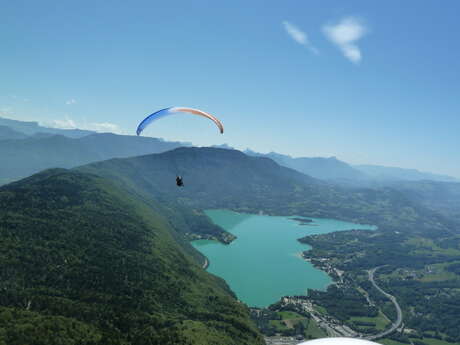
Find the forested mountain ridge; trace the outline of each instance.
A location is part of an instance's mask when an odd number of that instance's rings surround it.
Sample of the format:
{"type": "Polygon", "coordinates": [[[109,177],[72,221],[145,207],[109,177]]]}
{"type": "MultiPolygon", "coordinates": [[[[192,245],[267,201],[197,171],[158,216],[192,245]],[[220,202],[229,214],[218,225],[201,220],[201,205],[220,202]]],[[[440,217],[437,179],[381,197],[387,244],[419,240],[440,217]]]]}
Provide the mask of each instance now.
{"type": "MultiPolygon", "coordinates": [[[[281,166],[267,158],[250,157],[238,151],[209,148],[180,148],[163,153],[94,163],[68,171],[60,169],[50,170],[0,188],[0,263],[7,269],[0,272],[0,306],[0,335],[8,345],[12,336],[26,344],[30,339],[39,339],[36,344],[50,344],[50,329],[58,325],[60,337],[67,339],[69,344],[77,337],[82,344],[172,344],[176,343],[207,344],[232,344],[236,338],[239,344],[259,344],[262,340],[247,319],[246,308],[234,301],[225,284],[220,280],[207,274],[195,263],[181,236],[168,225],[182,233],[191,231],[214,235],[218,232],[200,211],[204,208],[224,207],[239,211],[342,219],[377,225],[380,231],[356,234],[352,231],[345,247],[349,256],[339,262],[348,267],[360,264],[362,269],[384,264],[389,254],[395,258],[405,252],[402,245],[391,245],[396,241],[411,241],[410,236],[441,238],[448,242],[450,234],[458,230],[450,220],[394,189],[343,189],[281,166]],[[184,176],[185,188],[178,188],[175,184],[176,174],[184,176]],[[368,246],[357,256],[357,249],[364,244],[368,246]],[[10,333],[2,333],[2,329],[13,329],[10,333]]],[[[326,245],[341,248],[333,242],[342,237],[331,234],[326,245]]],[[[426,263],[436,262],[437,258],[430,258],[426,263]]],[[[411,252],[404,255],[411,261],[411,252]]]]}
{"type": "Polygon", "coordinates": [[[452,222],[446,218],[410,199],[402,193],[390,188],[375,189],[347,189],[315,179],[291,169],[285,168],[266,158],[248,156],[239,151],[214,148],[195,148],[180,148],[163,153],[123,159],[114,159],[81,167],[77,170],[89,172],[120,181],[159,200],[174,200],[183,205],[198,209],[209,208],[227,208],[244,212],[257,212],[262,211],[269,214],[286,215],[300,215],[310,217],[323,217],[347,220],[360,223],[377,225],[381,230],[417,233],[425,233],[431,236],[445,235],[455,231],[452,222]],[[184,175],[185,188],[177,188],[174,179],[176,174],[184,175]]]}
{"type": "MultiPolygon", "coordinates": [[[[204,208],[228,208],[238,211],[253,213],[261,211],[270,214],[341,219],[359,223],[377,225],[378,231],[354,230],[306,237],[301,240],[312,245],[313,249],[303,254],[326,271],[333,267],[345,272],[343,288],[352,290],[359,295],[359,285],[367,282],[367,271],[381,265],[404,272],[397,279],[405,279],[407,274],[415,274],[421,277],[432,267],[437,267],[436,272],[447,274],[439,267],[457,268],[460,222],[424,205],[406,190],[399,191],[395,186],[369,189],[344,188],[309,177],[294,170],[283,167],[266,158],[250,157],[238,151],[213,148],[179,148],[165,153],[122,159],[114,159],[81,167],[76,169],[106,177],[150,198],[180,205],[186,209],[200,210],[204,208]],[[184,176],[185,188],[177,188],[174,179],[177,173],[184,176]]],[[[433,329],[444,330],[440,325],[451,319],[433,311],[426,317],[422,317],[413,309],[422,310],[413,300],[431,298],[435,284],[427,284],[422,281],[414,281],[412,285],[417,292],[416,297],[401,305],[407,315],[407,321],[422,334],[427,327],[420,327],[419,319],[426,325],[432,316],[439,320],[433,329]]],[[[342,301],[341,292],[335,295],[329,290],[323,297],[331,302],[344,318],[353,317],[352,313],[358,309],[348,310],[347,306],[355,301],[342,301]]],[[[439,301],[457,303],[457,296],[448,297],[441,295],[439,301]]],[[[454,339],[458,334],[454,331],[443,334],[444,339],[454,339]]],[[[391,303],[381,307],[392,318],[391,303]]],[[[446,281],[438,286],[458,286],[457,282],[446,281]]],[[[448,316],[456,315],[455,306],[449,306],[448,316]]],[[[393,285],[387,289],[399,297],[403,291],[393,290],[393,285]]],[[[367,309],[363,308],[359,315],[364,316],[367,309]]],[[[333,310],[326,310],[334,315],[333,310]]]]}
{"type": "Polygon", "coordinates": [[[249,320],[246,308],[235,300],[227,286],[222,280],[207,273],[184,251],[167,221],[150,206],[132,194],[97,176],[74,171],[52,169],[0,188],[0,335],[0,344],[128,344],[263,344],[262,339],[249,320]]]}

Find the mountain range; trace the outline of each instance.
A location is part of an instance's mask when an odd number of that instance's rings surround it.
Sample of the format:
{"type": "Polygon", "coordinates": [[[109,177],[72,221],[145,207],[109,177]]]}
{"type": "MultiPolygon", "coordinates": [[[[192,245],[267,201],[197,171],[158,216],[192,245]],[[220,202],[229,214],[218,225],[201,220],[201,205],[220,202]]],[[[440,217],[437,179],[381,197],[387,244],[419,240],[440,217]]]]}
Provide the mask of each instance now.
{"type": "Polygon", "coordinates": [[[339,183],[360,184],[363,186],[372,186],[372,184],[382,185],[391,182],[404,180],[413,181],[429,180],[447,182],[460,182],[460,179],[445,175],[435,174],[427,172],[422,172],[415,169],[409,169],[393,167],[388,167],[376,165],[351,165],[345,162],[339,160],[335,157],[316,157],[310,158],[306,157],[294,158],[288,155],[279,154],[274,152],[263,154],[248,149],[243,152],[249,155],[265,157],[272,159],[281,165],[295,169],[310,176],[339,183]]]}
{"type": "MultiPolygon", "coordinates": [[[[19,178],[28,176],[43,169],[56,167],[69,168],[96,161],[120,157],[125,157],[164,152],[180,146],[191,146],[191,143],[169,142],[160,139],[102,133],[80,130],[66,130],[43,127],[35,122],[26,122],[0,118],[0,153],[3,163],[0,167],[0,184],[19,178]]],[[[297,158],[273,152],[266,154],[258,153],[248,149],[244,153],[253,156],[267,157],[282,165],[316,178],[354,187],[365,187],[382,186],[395,181],[414,181],[429,180],[447,182],[460,182],[460,180],[449,176],[422,172],[412,169],[393,168],[374,165],[361,165],[353,166],[334,157],[316,157],[312,158],[304,157],[297,158]]],[[[227,145],[221,145],[220,148],[233,149],[227,145]]]]}
{"type": "MultiPolygon", "coordinates": [[[[91,134],[96,132],[86,130],[76,129],[67,129],[51,128],[39,125],[39,123],[34,121],[22,121],[4,118],[0,117],[0,126],[5,126],[15,131],[23,134],[28,136],[40,133],[54,134],[58,134],[73,138],[77,138],[91,134]]],[[[1,135],[0,139],[2,139],[1,135]]]]}
{"type": "Polygon", "coordinates": [[[57,167],[64,168],[70,168],[84,164],[116,157],[126,157],[167,151],[185,144],[177,142],[168,142],[153,138],[117,135],[109,133],[97,133],[75,138],[71,138],[60,135],[39,134],[21,139],[0,140],[0,156],[2,160],[0,167],[0,180],[6,181],[25,177],[45,169],[57,167]]]}
{"type": "MultiPolygon", "coordinates": [[[[378,230],[372,233],[373,239],[404,241],[411,236],[448,240],[459,232],[460,214],[456,201],[460,199],[460,184],[448,182],[418,181],[396,181],[388,185],[371,188],[350,188],[311,176],[297,170],[313,167],[334,170],[333,166],[341,166],[342,176],[357,176],[346,164],[335,159],[295,159],[275,154],[271,157],[224,148],[181,147],[181,143],[169,143],[157,139],[94,133],[77,138],[39,132],[26,137],[0,141],[1,156],[9,164],[0,166],[0,170],[17,180],[17,173],[32,174],[38,163],[65,164],[75,168],[46,170],[0,188],[0,268],[0,336],[0,344],[23,343],[52,344],[58,337],[62,344],[112,345],[163,344],[212,345],[263,344],[263,339],[250,320],[247,308],[238,302],[226,283],[202,270],[203,258],[187,241],[191,239],[212,238],[227,243],[233,240],[233,236],[214,224],[203,213],[203,209],[226,208],[241,212],[333,218],[377,226],[378,230]],[[174,182],[177,175],[183,176],[185,188],[178,188],[174,182]],[[294,162],[297,169],[285,166],[294,162]]],[[[374,265],[383,264],[376,255],[374,265]]]]}
{"type": "Polygon", "coordinates": [[[182,147],[164,153],[98,162],[77,168],[79,171],[95,174],[116,181],[125,187],[147,198],[152,198],[161,202],[172,203],[200,210],[207,208],[227,208],[242,212],[281,215],[298,215],[308,217],[320,217],[346,220],[359,223],[376,225],[383,231],[404,231],[412,233],[425,233],[435,236],[446,235],[454,231],[455,226],[447,219],[395,188],[387,187],[376,189],[349,189],[308,176],[293,169],[284,167],[265,157],[252,157],[236,150],[209,148],[182,147]],[[179,174],[184,177],[185,188],[177,188],[174,177],[179,174]]]}

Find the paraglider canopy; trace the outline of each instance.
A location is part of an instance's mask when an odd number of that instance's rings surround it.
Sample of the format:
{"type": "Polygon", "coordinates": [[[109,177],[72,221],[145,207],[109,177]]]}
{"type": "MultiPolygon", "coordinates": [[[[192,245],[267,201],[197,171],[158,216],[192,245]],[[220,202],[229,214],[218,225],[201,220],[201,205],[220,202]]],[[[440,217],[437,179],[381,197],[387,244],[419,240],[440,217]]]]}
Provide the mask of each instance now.
{"type": "Polygon", "coordinates": [[[218,119],[212,115],[203,111],[197,109],[185,107],[170,107],[158,111],[151,114],[144,119],[138,126],[136,132],[139,136],[142,132],[150,123],[163,117],[177,113],[186,113],[205,117],[211,120],[215,123],[219,130],[222,135],[224,131],[222,123],[218,119]]]}

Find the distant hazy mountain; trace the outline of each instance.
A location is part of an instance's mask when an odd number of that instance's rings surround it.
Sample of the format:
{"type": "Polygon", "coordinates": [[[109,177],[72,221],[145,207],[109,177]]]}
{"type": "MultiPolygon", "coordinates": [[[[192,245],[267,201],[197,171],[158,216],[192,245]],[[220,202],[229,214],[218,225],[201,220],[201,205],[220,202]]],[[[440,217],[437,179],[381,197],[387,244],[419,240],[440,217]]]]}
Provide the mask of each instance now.
{"type": "Polygon", "coordinates": [[[248,149],[244,152],[249,155],[255,156],[266,157],[274,160],[279,164],[293,169],[316,178],[325,180],[348,179],[346,180],[367,179],[366,175],[344,162],[339,160],[335,157],[326,158],[320,157],[309,158],[305,157],[297,158],[272,152],[265,154],[255,152],[248,149]]]}
{"type": "Polygon", "coordinates": [[[68,137],[75,138],[83,137],[84,136],[95,133],[96,132],[86,130],[74,129],[63,129],[49,128],[41,126],[36,122],[31,122],[21,121],[3,118],[0,117],[0,126],[6,126],[13,130],[21,133],[27,135],[33,135],[37,133],[46,133],[63,135],[68,137]]]}
{"type": "Polygon", "coordinates": [[[394,182],[391,186],[397,190],[402,192],[411,199],[420,203],[425,206],[446,216],[455,218],[460,222],[460,182],[451,182],[431,181],[425,180],[423,181],[402,181],[394,182]]]}
{"type": "Polygon", "coordinates": [[[370,178],[378,180],[404,180],[413,181],[428,180],[450,182],[460,182],[460,180],[450,176],[444,175],[435,174],[427,172],[421,172],[415,169],[407,169],[395,167],[389,167],[373,165],[355,165],[354,168],[369,176],[370,178]]]}
{"type": "Polygon", "coordinates": [[[70,138],[63,136],[44,133],[38,133],[33,136],[19,140],[5,140],[0,142],[0,155],[2,163],[0,167],[0,182],[25,177],[45,169],[57,167],[69,168],[97,161],[118,157],[125,157],[164,152],[185,144],[177,142],[168,142],[153,138],[132,136],[125,136],[108,133],[91,134],[80,138],[70,138]]]}
{"type": "Polygon", "coordinates": [[[23,139],[27,137],[28,136],[21,132],[19,132],[6,126],[0,125],[0,140],[17,139],[23,139]]]}
{"type": "MultiPolygon", "coordinates": [[[[400,180],[415,181],[428,180],[450,182],[460,182],[460,180],[450,176],[435,174],[427,172],[421,172],[415,169],[408,169],[393,167],[388,167],[373,165],[351,165],[339,160],[335,157],[323,158],[325,157],[318,157],[310,158],[306,157],[294,158],[290,156],[271,152],[267,154],[258,153],[248,149],[244,152],[248,155],[266,157],[271,158],[279,164],[296,170],[316,178],[326,180],[343,183],[353,186],[363,186],[371,187],[386,185],[388,182],[400,180]]],[[[221,148],[230,148],[222,144],[221,148]]]]}
{"type": "MultiPolygon", "coordinates": [[[[102,134],[84,130],[67,130],[41,127],[37,122],[27,122],[0,118],[0,139],[28,139],[21,143],[0,143],[0,152],[7,168],[0,168],[0,182],[11,179],[20,178],[50,167],[60,167],[67,168],[95,161],[118,157],[125,157],[166,151],[179,146],[192,146],[188,143],[171,143],[151,138],[140,138],[133,136],[122,136],[108,133],[102,134]],[[56,134],[75,139],[87,137],[89,139],[76,142],[49,138],[56,134]],[[153,140],[148,147],[143,139],[153,140]],[[54,145],[63,145],[58,147],[54,145]]],[[[403,180],[415,181],[422,180],[447,181],[452,182],[460,180],[447,176],[421,172],[414,169],[407,169],[386,167],[371,165],[362,165],[352,166],[334,157],[316,157],[312,158],[306,157],[294,158],[290,156],[272,152],[264,154],[247,149],[245,153],[249,155],[269,158],[281,165],[298,171],[316,178],[340,183],[355,187],[376,187],[387,184],[388,181],[403,180]]],[[[232,150],[231,146],[224,144],[214,147],[232,150]]]]}

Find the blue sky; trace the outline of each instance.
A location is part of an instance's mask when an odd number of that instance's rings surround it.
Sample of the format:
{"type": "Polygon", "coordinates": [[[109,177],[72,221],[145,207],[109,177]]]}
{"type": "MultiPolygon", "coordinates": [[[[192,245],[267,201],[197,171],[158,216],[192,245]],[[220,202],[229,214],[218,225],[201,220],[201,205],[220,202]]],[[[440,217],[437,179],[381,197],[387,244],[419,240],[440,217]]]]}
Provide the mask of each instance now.
{"type": "Polygon", "coordinates": [[[412,168],[460,177],[460,32],[457,15],[460,11],[459,1],[410,0],[362,1],[323,0],[297,1],[106,1],[0,1],[0,116],[23,120],[35,120],[51,126],[88,128],[134,134],[138,121],[155,110],[175,105],[198,108],[220,117],[225,127],[225,134],[221,136],[211,122],[193,117],[175,115],[157,122],[145,131],[145,135],[192,142],[197,145],[227,144],[240,149],[250,148],[260,152],[274,151],[295,156],[334,156],[353,164],[374,164],[412,168]]]}

